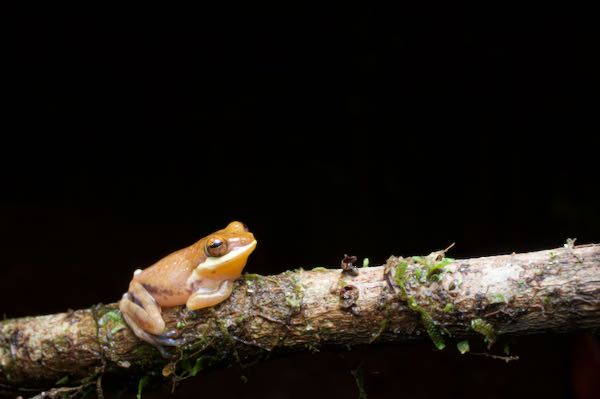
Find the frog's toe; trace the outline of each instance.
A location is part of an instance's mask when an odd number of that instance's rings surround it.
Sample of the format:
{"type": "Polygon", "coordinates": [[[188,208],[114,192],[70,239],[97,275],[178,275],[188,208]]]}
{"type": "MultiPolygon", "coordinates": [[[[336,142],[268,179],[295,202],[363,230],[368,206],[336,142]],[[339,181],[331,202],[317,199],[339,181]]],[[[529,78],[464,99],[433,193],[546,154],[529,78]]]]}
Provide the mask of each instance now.
{"type": "Polygon", "coordinates": [[[176,337],[180,332],[179,330],[175,329],[170,329],[161,334],[160,337],[171,338],[176,337]]]}
{"type": "Polygon", "coordinates": [[[158,345],[165,346],[172,346],[172,347],[185,345],[189,340],[181,337],[177,338],[174,338],[172,333],[169,330],[167,333],[159,335],[153,337],[154,342],[158,345]]]}
{"type": "Polygon", "coordinates": [[[159,352],[164,359],[172,359],[176,357],[177,357],[177,352],[171,349],[171,348],[167,346],[157,345],[159,344],[153,346],[159,351],[159,352]]]}
{"type": "Polygon", "coordinates": [[[158,347],[159,346],[172,346],[170,347],[180,346],[182,342],[180,342],[180,339],[173,338],[161,336],[158,336],[154,339],[158,347]]]}
{"type": "Polygon", "coordinates": [[[178,352],[176,348],[186,343],[186,340],[179,338],[174,338],[162,335],[156,335],[152,337],[152,345],[160,352],[161,356],[165,359],[171,359],[178,356],[178,352]]]}

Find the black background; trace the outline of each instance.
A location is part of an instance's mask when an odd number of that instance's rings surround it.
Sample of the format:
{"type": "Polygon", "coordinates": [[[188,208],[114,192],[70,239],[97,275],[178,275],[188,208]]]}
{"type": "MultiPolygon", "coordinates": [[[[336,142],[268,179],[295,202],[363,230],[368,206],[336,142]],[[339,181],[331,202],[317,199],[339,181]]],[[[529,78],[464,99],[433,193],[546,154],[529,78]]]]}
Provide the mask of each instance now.
{"type": "MultiPolygon", "coordinates": [[[[570,236],[582,243],[600,242],[597,73],[595,28],[585,10],[549,8],[509,10],[400,6],[396,8],[253,6],[244,9],[162,12],[33,12],[19,17],[10,30],[3,74],[6,123],[1,145],[0,250],[0,312],[12,317],[56,312],[116,301],[125,290],[132,272],[238,218],[248,224],[260,242],[246,270],[266,275],[297,267],[336,266],[345,252],[381,263],[390,255],[426,254],[455,242],[452,257],[471,257],[558,247],[570,236]]],[[[213,372],[183,386],[174,397],[198,396],[292,398],[358,395],[350,370],[363,363],[369,398],[407,397],[573,397],[574,338],[567,336],[526,338],[513,345],[523,360],[508,364],[490,359],[457,355],[452,347],[437,353],[429,342],[410,346],[374,346],[351,352],[296,355],[270,361],[245,370],[248,382],[242,383],[238,369],[213,372]]]]}

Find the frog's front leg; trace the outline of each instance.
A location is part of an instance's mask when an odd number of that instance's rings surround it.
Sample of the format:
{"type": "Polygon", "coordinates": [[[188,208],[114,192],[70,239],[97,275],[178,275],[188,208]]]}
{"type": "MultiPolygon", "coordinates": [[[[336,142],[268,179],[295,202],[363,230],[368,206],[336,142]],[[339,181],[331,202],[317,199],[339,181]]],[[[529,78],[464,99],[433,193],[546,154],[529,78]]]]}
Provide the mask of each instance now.
{"type": "Polygon", "coordinates": [[[188,309],[195,310],[215,305],[227,299],[231,295],[233,288],[233,281],[229,280],[225,280],[215,289],[210,289],[203,287],[198,288],[188,299],[186,305],[188,309]]]}

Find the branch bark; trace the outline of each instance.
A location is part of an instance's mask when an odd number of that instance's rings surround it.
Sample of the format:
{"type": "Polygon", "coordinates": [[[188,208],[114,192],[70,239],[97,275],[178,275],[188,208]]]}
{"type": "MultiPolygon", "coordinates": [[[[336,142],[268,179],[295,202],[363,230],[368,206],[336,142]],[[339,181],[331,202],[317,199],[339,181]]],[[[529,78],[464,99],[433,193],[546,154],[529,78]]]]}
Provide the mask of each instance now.
{"type": "Polygon", "coordinates": [[[171,350],[171,358],[165,358],[154,348],[138,340],[123,322],[116,304],[100,305],[87,309],[52,315],[6,320],[0,323],[0,391],[22,393],[48,390],[52,393],[96,388],[97,379],[105,375],[161,375],[176,382],[196,374],[201,370],[256,361],[274,352],[313,350],[322,346],[369,344],[377,341],[394,342],[430,338],[438,348],[466,339],[485,343],[489,349],[500,337],[528,334],[600,332],[600,245],[574,246],[569,243],[563,247],[545,251],[459,260],[445,258],[443,252],[432,254],[428,257],[390,258],[385,266],[360,268],[354,276],[351,270],[331,269],[295,270],[272,276],[246,275],[238,281],[231,298],[215,307],[192,312],[179,307],[163,310],[169,327],[186,343],[171,350]]]}

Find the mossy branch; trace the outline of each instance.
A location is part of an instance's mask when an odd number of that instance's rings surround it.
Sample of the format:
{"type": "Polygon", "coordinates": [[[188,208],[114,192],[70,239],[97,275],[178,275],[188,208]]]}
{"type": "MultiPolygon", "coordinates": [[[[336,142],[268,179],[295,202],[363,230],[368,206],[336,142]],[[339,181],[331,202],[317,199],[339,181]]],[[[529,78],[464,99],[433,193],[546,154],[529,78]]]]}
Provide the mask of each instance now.
{"type": "Polygon", "coordinates": [[[177,382],[207,369],[235,364],[243,365],[259,360],[272,353],[315,349],[331,345],[351,345],[414,340],[429,336],[437,348],[442,349],[450,343],[459,343],[461,352],[469,347],[465,340],[484,343],[489,348],[501,337],[528,334],[600,331],[600,245],[574,246],[571,241],[563,247],[547,251],[459,260],[447,259],[443,251],[424,257],[390,258],[385,266],[345,270],[317,268],[310,271],[298,270],[271,276],[247,274],[237,282],[234,292],[228,300],[212,308],[191,312],[181,308],[164,309],[164,316],[169,325],[188,343],[172,350],[172,358],[166,359],[154,348],[138,340],[124,323],[116,304],[100,305],[87,309],[52,315],[6,320],[0,323],[0,391],[32,395],[28,392],[52,389],[56,393],[75,393],[99,388],[101,376],[154,376],[177,382]]]}

